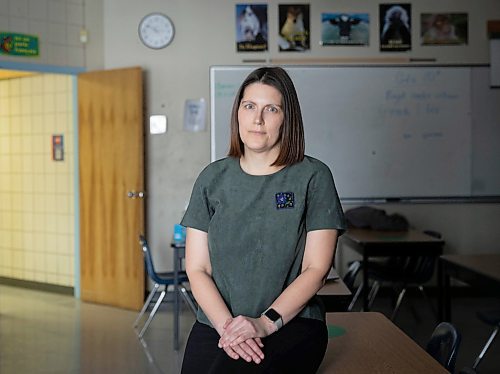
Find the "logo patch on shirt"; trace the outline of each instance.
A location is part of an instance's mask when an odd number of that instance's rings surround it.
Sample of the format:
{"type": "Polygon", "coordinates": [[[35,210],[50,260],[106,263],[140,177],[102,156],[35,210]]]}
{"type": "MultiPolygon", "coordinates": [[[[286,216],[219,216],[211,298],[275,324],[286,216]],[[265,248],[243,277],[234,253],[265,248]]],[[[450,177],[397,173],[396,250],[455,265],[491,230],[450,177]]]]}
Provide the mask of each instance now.
{"type": "Polygon", "coordinates": [[[282,209],[293,208],[294,206],[294,193],[292,192],[279,192],[275,194],[276,202],[276,208],[278,209],[282,209]]]}

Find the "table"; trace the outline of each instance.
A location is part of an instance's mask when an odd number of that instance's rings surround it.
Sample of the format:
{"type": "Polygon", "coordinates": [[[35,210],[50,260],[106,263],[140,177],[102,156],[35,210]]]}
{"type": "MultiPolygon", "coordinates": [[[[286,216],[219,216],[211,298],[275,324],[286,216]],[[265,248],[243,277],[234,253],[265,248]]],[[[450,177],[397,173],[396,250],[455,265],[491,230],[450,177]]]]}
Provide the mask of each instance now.
{"type": "Polygon", "coordinates": [[[324,286],[317,292],[317,296],[321,299],[324,305],[327,312],[332,312],[347,311],[347,309],[352,297],[352,293],[342,280],[337,274],[336,269],[332,268],[330,272],[329,277],[338,276],[335,278],[327,279],[324,286]]]}
{"type": "Polygon", "coordinates": [[[472,286],[485,289],[491,289],[496,290],[498,295],[500,295],[500,253],[491,253],[487,254],[466,254],[444,255],[440,257],[439,266],[440,285],[439,314],[442,321],[451,321],[451,306],[450,283],[450,277],[463,281],[472,286]]]}
{"type": "Polygon", "coordinates": [[[406,256],[416,256],[425,255],[438,257],[442,254],[443,250],[444,241],[426,234],[418,230],[398,231],[384,231],[364,229],[350,229],[339,238],[351,247],[363,257],[363,265],[362,269],[363,277],[363,287],[362,291],[363,305],[363,310],[368,312],[368,300],[369,288],[368,281],[369,259],[371,257],[406,256]]]}
{"type": "Polygon", "coordinates": [[[371,312],[351,312],[347,313],[327,313],[327,324],[335,328],[336,336],[330,337],[325,357],[319,369],[317,374],[337,373],[348,374],[371,373],[403,373],[407,374],[436,373],[449,373],[437,361],[381,313],[371,312]]]}

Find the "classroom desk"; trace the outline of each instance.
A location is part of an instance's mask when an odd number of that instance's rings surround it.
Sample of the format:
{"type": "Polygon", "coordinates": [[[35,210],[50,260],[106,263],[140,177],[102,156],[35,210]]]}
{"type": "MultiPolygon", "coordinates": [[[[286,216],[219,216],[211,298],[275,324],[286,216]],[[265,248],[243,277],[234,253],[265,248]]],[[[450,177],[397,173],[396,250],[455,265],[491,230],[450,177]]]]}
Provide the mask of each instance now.
{"type": "Polygon", "coordinates": [[[327,312],[342,312],[347,311],[347,309],[352,297],[352,293],[339,276],[335,269],[333,267],[328,277],[335,277],[332,279],[327,279],[324,286],[319,290],[317,294],[322,301],[324,305],[327,312]]]}
{"type": "Polygon", "coordinates": [[[377,373],[383,374],[390,373],[420,374],[425,373],[449,373],[423,349],[382,314],[373,312],[350,312],[346,313],[327,313],[327,323],[331,332],[325,357],[319,369],[318,374],[340,373],[344,374],[377,373]]]}
{"type": "Polygon", "coordinates": [[[500,253],[489,254],[451,255],[444,255],[440,257],[439,265],[439,269],[441,281],[440,283],[441,289],[439,301],[439,311],[441,320],[446,321],[451,321],[451,306],[450,283],[450,278],[454,278],[464,282],[474,287],[491,289],[495,290],[500,297],[500,253]]]}
{"type": "Polygon", "coordinates": [[[401,256],[414,256],[427,255],[439,257],[443,251],[444,241],[431,236],[417,230],[399,231],[383,231],[364,229],[349,229],[345,234],[340,237],[343,242],[348,245],[361,255],[363,263],[362,271],[363,275],[363,288],[362,292],[363,304],[363,310],[368,312],[368,301],[369,287],[368,283],[369,257],[376,257],[401,256]]]}

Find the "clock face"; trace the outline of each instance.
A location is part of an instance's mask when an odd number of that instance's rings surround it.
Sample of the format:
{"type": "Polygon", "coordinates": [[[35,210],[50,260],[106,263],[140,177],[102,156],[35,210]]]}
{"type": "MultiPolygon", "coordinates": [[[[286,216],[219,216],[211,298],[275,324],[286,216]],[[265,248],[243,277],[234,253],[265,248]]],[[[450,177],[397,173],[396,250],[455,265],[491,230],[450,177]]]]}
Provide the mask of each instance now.
{"type": "Polygon", "coordinates": [[[139,36],[143,44],[152,49],[160,49],[165,47],[170,44],[174,36],[174,27],[172,21],[166,16],[160,13],[152,13],[145,16],[140,22],[138,32],[139,32],[139,36]]]}

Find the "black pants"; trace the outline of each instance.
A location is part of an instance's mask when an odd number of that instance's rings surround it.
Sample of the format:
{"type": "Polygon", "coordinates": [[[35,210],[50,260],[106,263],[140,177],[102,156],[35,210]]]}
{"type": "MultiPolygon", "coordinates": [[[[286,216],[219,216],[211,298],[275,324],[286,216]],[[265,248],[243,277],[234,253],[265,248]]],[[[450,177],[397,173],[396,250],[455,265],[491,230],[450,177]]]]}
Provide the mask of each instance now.
{"type": "Polygon", "coordinates": [[[265,357],[261,364],[249,363],[242,359],[235,360],[231,358],[221,349],[217,345],[219,336],[215,329],[199,322],[195,322],[188,339],[182,366],[182,374],[226,373],[230,374],[251,373],[286,373],[311,374],[316,372],[322,361],[326,350],[328,339],[327,327],[324,322],[315,319],[295,318],[274,334],[262,339],[264,346],[263,350],[265,357]]]}

